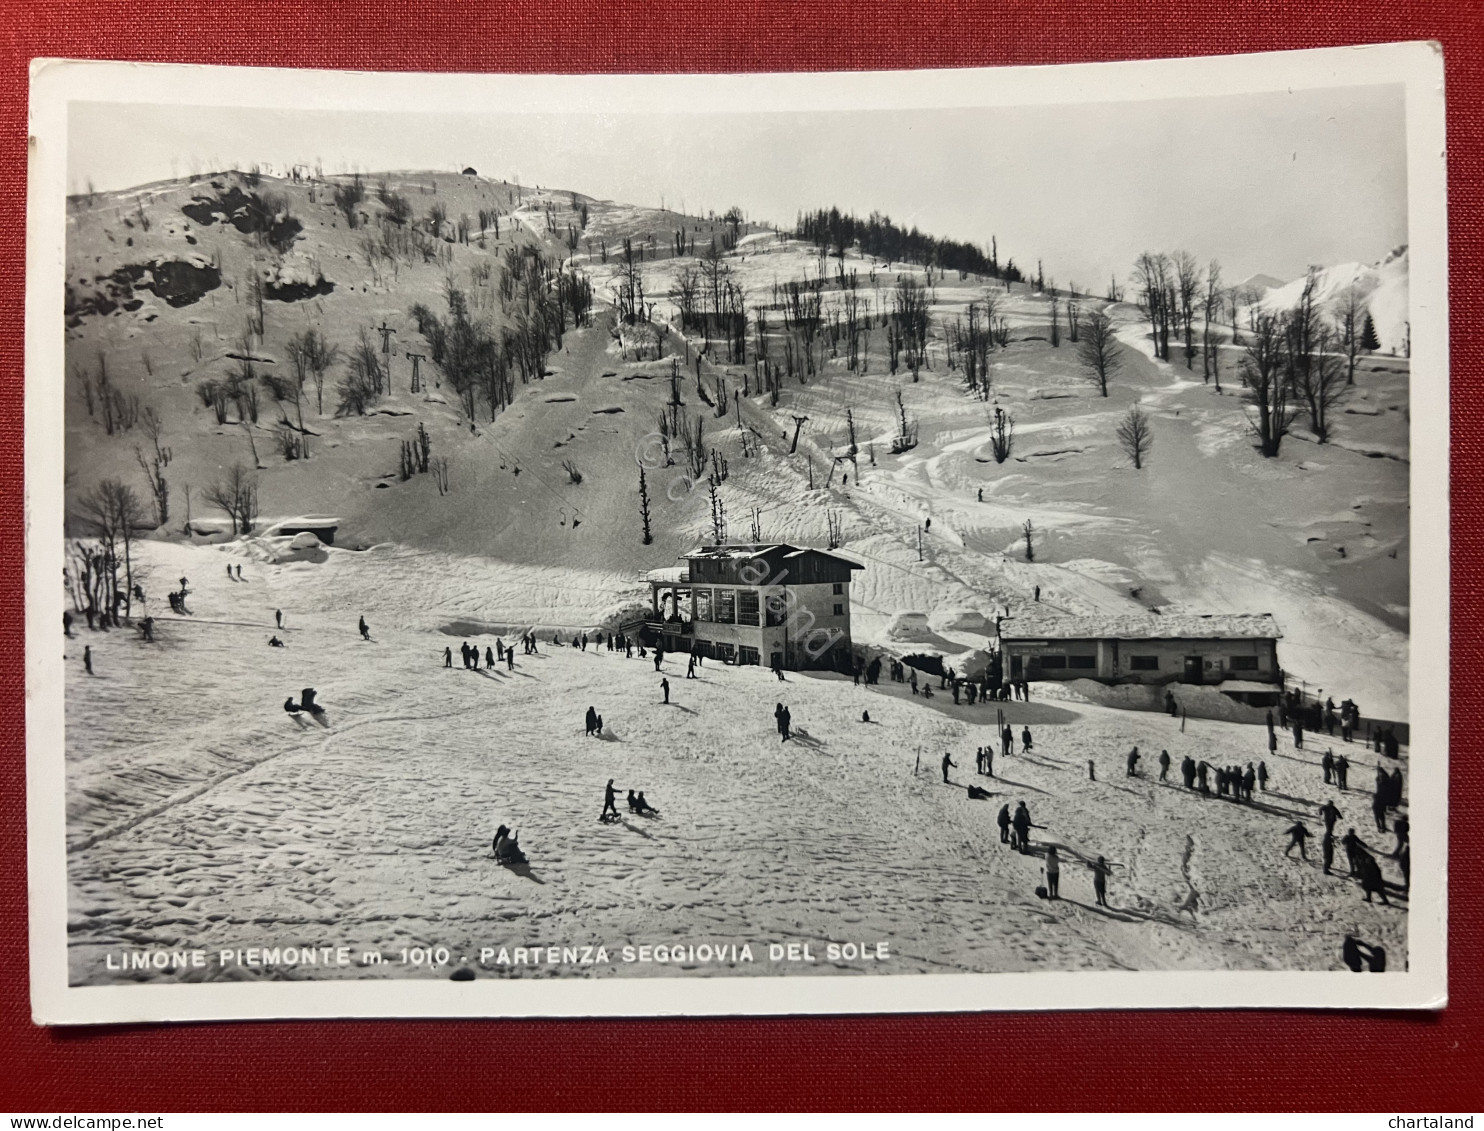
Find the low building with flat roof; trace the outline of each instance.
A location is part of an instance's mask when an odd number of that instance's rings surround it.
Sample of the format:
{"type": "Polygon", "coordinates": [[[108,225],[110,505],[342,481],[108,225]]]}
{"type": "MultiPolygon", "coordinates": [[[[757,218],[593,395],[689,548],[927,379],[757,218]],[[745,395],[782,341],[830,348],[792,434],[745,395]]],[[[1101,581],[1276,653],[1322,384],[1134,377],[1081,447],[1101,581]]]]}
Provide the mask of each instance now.
{"type": "Polygon", "coordinates": [[[1124,683],[1213,685],[1235,680],[1251,685],[1282,685],[1276,647],[1282,635],[1272,614],[1150,614],[1071,616],[1033,610],[1003,618],[999,627],[1004,678],[1027,681],[1089,679],[1111,684],[1124,683]]]}

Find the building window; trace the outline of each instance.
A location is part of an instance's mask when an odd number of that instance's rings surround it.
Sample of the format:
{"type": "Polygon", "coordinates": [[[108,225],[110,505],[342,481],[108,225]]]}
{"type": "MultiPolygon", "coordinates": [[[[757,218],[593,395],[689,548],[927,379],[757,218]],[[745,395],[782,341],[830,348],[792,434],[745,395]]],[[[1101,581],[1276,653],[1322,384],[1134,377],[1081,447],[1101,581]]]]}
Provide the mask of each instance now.
{"type": "Polygon", "coordinates": [[[717,622],[729,624],[736,622],[735,609],[736,592],[732,590],[716,590],[715,618],[717,622]]]}
{"type": "Polygon", "coordinates": [[[1063,655],[1042,655],[1040,658],[1042,669],[1065,669],[1067,666],[1067,657],[1063,655]]]}
{"type": "Polygon", "coordinates": [[[1134,671],[1155,671],[1159,670],[1158,656],[1139,656],[1135,655],[1130,657],[1130,668],[1134,671]]]}
{"type": "Polygon", "coordinates": [[[698,621],[712,621],[712,591],[708,589],[696,589],[693,597],[694,619],[698,621]]]}
{"type": "Polygon", "coordinates": [[[788,602],[785,596],[781,594],[769,594],[765,599],[766,623],[768,627],[777,627],[785,624],[788,613],[788,602]]]}
{"type": "Polygon", "coordinates": [[[836,596],[843,595],[844,590],[843,583],[837,582],[832,584],[832,594],[836,596]]]}
{"type": "Polygon", "coordinates": [[[1257,656],[1234,656],[1229,658],[1229,665],[1232,671],[1254,671],[1258,670],[1259,665],[1257,656]]]}
{"type": "Polygon", "coordinates": [[[844,608],[842,603],[835,603],[833,606],[833,616],[844,616],[844,608]]]}
{"type": "Polygon", "coordinates": [[[742,665],[757,665],[760,661],[760,657],[758,649],[741,645],[738,650],[738,663],[742,665]]]}
{"type": "Polygon", "coordinates": [[[1096,669],[1096,657],[1089,655],[1072,655],[1067,658],[1069,668],[1078,669],[1096,669]]]}
{"type": "Polygon", "coordinates": [[[738,614],[737,623],[747,625],[755,626],[759,624],[759,593],[754,590],[743,590],[738,593],[738,614]]]}

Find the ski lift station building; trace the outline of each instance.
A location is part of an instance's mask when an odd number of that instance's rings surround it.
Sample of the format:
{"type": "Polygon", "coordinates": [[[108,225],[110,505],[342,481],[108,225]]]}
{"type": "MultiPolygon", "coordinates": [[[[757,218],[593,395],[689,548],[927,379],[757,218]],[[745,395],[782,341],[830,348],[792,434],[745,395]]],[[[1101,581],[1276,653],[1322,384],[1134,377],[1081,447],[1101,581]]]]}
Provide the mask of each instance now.
{"type": "Polygon", "coordinates": [[[646,575],[652,594],[652,611],[646,626],[666,651],[694,651],[708,658],[741,664],[760,664],[792,670],[813,669],[846,670],[851,655],[850,594],[852,573],[865,565],[838,552],[776,543],[703,545],[682,556],[683,565],[651,571],[646,575]]]}
{"type": "Polygon", "coordinates": [[[1229,685],[1250,701],[1249,691],[1263,695],[1267,685],[1281,686],[1282,672],[1277,659],[1278,624],[1271,614],[1181,614],[1109,616],[1064,616],[1031,611],[1004,618],[999,626],[1003,668],[1009,680],[1056,680],[1091,679],[1110,684],[1148,684],[1229,685]],[[1262,685],[1251,689],[1234,686],[1238,684],[1262,685]]]}

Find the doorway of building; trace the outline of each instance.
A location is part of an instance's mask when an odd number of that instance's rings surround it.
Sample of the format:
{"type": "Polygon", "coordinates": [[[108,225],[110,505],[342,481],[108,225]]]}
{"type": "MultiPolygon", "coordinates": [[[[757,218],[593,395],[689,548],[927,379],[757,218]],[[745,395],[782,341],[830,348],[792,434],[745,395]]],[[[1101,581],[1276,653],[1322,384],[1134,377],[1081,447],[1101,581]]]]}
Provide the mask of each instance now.
{"type": "Polygon", "coordinates": [[[1183,681],[1188,684],[1201,684],[1204,665],[1202,656],[1187,656],[1184,660],[1184,674],[1183,681]]]}

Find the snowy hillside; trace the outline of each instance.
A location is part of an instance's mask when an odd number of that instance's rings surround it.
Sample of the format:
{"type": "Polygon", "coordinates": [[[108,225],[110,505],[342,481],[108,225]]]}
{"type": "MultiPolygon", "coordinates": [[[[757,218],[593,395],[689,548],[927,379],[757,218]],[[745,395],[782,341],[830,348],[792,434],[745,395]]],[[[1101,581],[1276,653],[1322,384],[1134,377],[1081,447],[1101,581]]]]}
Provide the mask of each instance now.
{"type": "MultiPolygon", "coordinates": [[[[347,183],[221,174],[74,202],[70,215],[67,457],[72,499],[108,475],[141,487],[138,426],[108,434],[96,389],[100,363],[116,393],[158,413],[172,511],[162,535],[178,539],[186,517],[225,522],[203,493],[235,463],[254,468],[262,521],[309,513],[337,515],[336,546],[392,545],[469,564],[454,571],[481,577],[488,561],[610,579],[603,592],[569,597],[564,587],[502,605],[500,587],[431,585],[426,617],[585,625],[637,598],[639,576],[713,534],[706,478],[726,467],[718,493],[732,538],[760,537],[823,545],[835,520],[845,547],[867,562],[853,593],[855,638],[894,651],[936,651],[962,666],[982,663],[988,636],[954,627],[968,611],[982,623],[1033,594],[1065,612],[1123,612],[1151,607],[1275,613],[1284,629],[1283,666],[1312,685],[1345,689],[1393,718],[1406,715],[1405,688],[1393,678],[1407,638],[1405,362],[1368,360],[1327,446],[1295,437],[1277,463],[1254,454],[1240,397],[1216,395],[1184,368],[1150,361],[1133,306],[1110,308],[1130,347],[1108,397],[1099,397],[1067,336],[1065,296],[1057,300],[1061,343],[1051,344],[1052,298],[1028,288],[883,262],[851,250],[839,261],[768,229],[742,223],[720,265],[749,308],[747,357],[730,362],[721,341],[698,363],[701,334],[680,335],[674,289],[683,272],[697,270],[726,223],[469,176],[390,174],[384,187],[410,214],[399,226],[369,177],[353,229],[332,198],[347,183]],[[536,253],[588,276],[596,299],[591,328],[571,328],[503,411],[459,403],[410,311],[418,303],[442,315],[451,285],[495,334],[513,325],[500,284],[510,256],[536,253]],[[1007,340],[990,354],[992,395],[986,400],[966,389],[962,359],[951,351],[953,327],[992,296],[1007,340]],[[929,300],[929,332],[920,376],[889,364],[886,316],[903,279],[921,283],[929,300]],[[273,398],[290,379],[289,341],[312,326],[342,350],[318,396],[310,382],[300,404],[273,398]],[[655,329],[640,357],[615,331],[623,238],[638,248],[638,276],[655,329]],[[337,387],[362,336],[390,369],[388,392],[364,411],[336,413],[337,387]],[[817,289],[822,310],[809,373],[782,331],[781,294],[797,282],[817,289]],[[1147,468],[1135,474],[1113,433],[1132,403],[1155,415],[1156,448],[1147,468]],[[260,376],[256,423],[238,403],[219,414],[203,400],[202,386],[234,379],[247,357],[260,376]],[[676,452],[666,467],[659,418],[679,412],[712,456],[698,476],[676,452]],[[854,372],[839,337],[845,269],[870,317],[854,372]],[[446,494],[429,474],[398,475],[400,451],[422,429],[448,466],[446,494]],[[757,354],[756,308],[765,308],[768,364],[799,369],[767,394],[757,354]],[[996,406],[1014,418],[1015,451],[1000,464],[990,443],[996,406]],[[891,624],[903,612],[927,617],[936,628],[919,640],[892,639],[891,624]],[[654,541],[641,539],[637,462],[646,463],[654,541]],[[303,415],[307,458],[285,459],[278,442],[303,415]],[[904,412],[916,433],[916,447],[892,454],[904,412]],[[1035,561],[1026,560],[1022,526],[1036,528],[1035,561]],[[421,391],[411,391],[411,353],[421,354],[421,391]]],[[[1405,290],[1405,254],[1375,272],[1374,309],[1405,290]]],[[[1239,349],[1222,359],[1235,386],[1239,349]]]]}
{"type": "MultiPolygon", "coordinates": [[[[1315,302],[1318,307],[1336,310],[1348,291],[1352,289],[1360,301],[1360,310],[1371,317],[1379,343],[1380,352],[1396,355],[1405,353],[1408,339],[1409,303],[1409,266],[1408,249],[1403,245],[1376,264],[1349,263],[1325,267],[1316,272],[1315,302]]],[[[1276,312],[1292,309],[1305,287],[1306,276],[1282,284],[1267,286],[1259,303],[1263,309],[1276,312]]]]}
{"type": "MultiPolygon", "coordinates": [[[[155,577],[190,577],[194,617],[163,619],[157,646],[121,631],[68,642],[70,958],[75,983],[109,983],[106,958],[134,948],[346,945],[385,953],[385,967],[190,970],[186,978],[446,976],[459,965],[483,977],[738,975],[778,973],[770,963],[621,963],[623,943],[812,942],[821,961],[788,972],[839,975],[1047,970],[1339,970],[1339,938],[1348,931],[1385,946],[1397,968],[1407,955],[1405,900],[1366,905],[1354,880],[1284,854],[1284,830],[1299,819],[1318,831],[1322,748],[1265,750],[1263,728],[1130,712],[1100,708],[1054,688],[1003,707],[1016,732],[1029,726],[1035,750],[995,759],[994,778],[975,774],[975,748],[995,741],[995,705],[954,706],[946,692],[924,702],[898,683],[856,688],[848,679],[708,664],[690,681],[675,656],[665,662],[673,703],[664,706],[651,662],[598,648],[550,647],[487,671],[443,667],[443,648],[462,642],[405,611],[421,574],[438,575],[435,563],[331,550],[324,562],[269,566],[236,547],[153,545],[147,553],[155,577]],[[1274,778],[1250,806],[1158,781],[1158,750],[1229,766],[1265,758],[1274,778]],[[608,945],[610,965],[499,966],[499,947],[608,945]],[[643,791],[660,815],[596,822],[606,780],[643,791]],[[1038,828],[1025,856],[1001,844],[994,818],[1000,806],[1025,801],[1038,828]],[[489,854],[497,824],[512,824],[531,862],[527,874],[498,867],[489,854]],[[307,683],[317,686],[328,724],[296,723],[278,703],[307,683]],[[890,944],[889,962],[823,961],[825,940],[890,944]],[[1061,901],[1036,898],[1046,844],[1062,854],[1061,901]],[[1094,905],[1089,866],[1100,854],[1117,863],[1106,909],[1094,905]],[[446,966],[398,966],[402,948],[447,946],[446,966]],[[779,699],[791,706],[796,738],[781,744],[771,715],[779,699]],[[584,738],[580,718],[590,704],[605,718],[603,739],[584,738]],[[283,650],[265,647],[278,608],[285,613],[283,650]],[[1126,777],[1124,758],[1134,744],[1146,753],[1142,774],[1126,777]],[[357,614],[380,608],[371,618],[371,641],[356,636],[357,614]],[[90,641],[97,674],[87,677],[76,658],[90,641]],[[243,580],[226,579],[224,564],[241,565],[243,580]]],[[[1352,793],[1336,795],[1347,820],[1382,851],[1393,844],[1361,821],[1376,756],[1350,745],[1352,793]]],[[[129,979],[177,980],[178,972],[137,971],[129,979]]]]}

